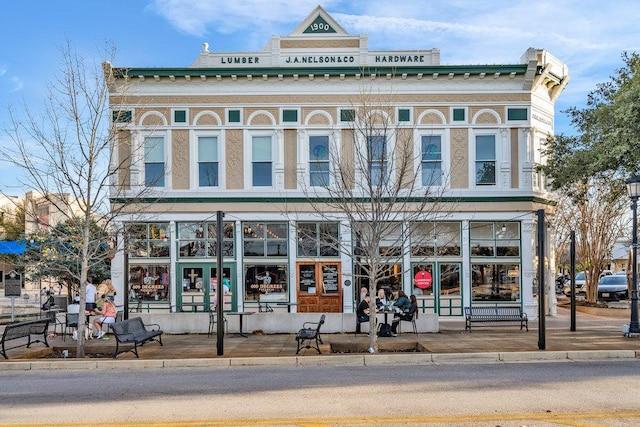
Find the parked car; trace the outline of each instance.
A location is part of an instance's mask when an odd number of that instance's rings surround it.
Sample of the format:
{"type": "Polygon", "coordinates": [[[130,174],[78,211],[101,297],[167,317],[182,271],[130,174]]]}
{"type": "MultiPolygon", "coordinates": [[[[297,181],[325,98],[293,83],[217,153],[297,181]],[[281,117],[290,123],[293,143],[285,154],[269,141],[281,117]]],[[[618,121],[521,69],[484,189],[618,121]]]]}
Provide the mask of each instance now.
{"type": "Polygon", "coordinates": [[[574,282],[575,284],[575,290],[576,294],[586,294],[586,275],[585,271],[583,271],[576,274],[574,282]]]}
{"type": "MultiPolygon", "coordinates": [[[[581,294],[586,294],[586,276],[587,276],[585,271],[581,271],[576,274],[575,281],[575,289],[576,295],[581,294]]],[[[599,279],[613,275],[613,272],[609,270],[604,270],[599,274],[599,279]]],[[[564,290],[565,295],[568,296],[570,295],[570,288],[571,284],[570,282],[565,285],[564,290]]]]}
{"type": "Polygon", "coordinates": [[[600,301],[616,301],[628,299],[628,285],[626,276],[618,275],[607,275],[609,276],[604,276],[599,280],[598,285],[597,299],[600,301]]]}

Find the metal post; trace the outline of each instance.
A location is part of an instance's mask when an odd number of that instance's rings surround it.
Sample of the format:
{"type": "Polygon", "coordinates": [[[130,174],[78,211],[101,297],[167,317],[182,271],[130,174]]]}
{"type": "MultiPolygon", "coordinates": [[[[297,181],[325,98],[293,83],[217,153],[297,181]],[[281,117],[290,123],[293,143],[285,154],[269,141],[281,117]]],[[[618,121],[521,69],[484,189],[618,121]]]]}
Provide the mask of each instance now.
{"type": "Polygon", "coordinates": [[[634,333],[640,333],[640,326],[638,320],[638,294],[637,271],[637,206],[638,196],[634,195],[632,198],[632,222],[633,220],[632,229],[632,278],[631,301],[631,319],[629,329],[629,334],[634,333]]]}
{"type": "Polygon", "coordinates": [[[221,211],[217,211],[217,272],[216,295],[217,337],[217,355],[222,356],[224,352],[224,297],[223,293],[224,289],[223,282],[223,259],[223,223],[224,213],[221,211]]]}
{"type": "Polygon", "coordinates": [[[125,237],[125,243],[123,251],[124,257],[124,270],[123,274],[124,278],[124,296],[123,319],[126,320],[129,318],[129,300],[130,294],[129,271],[129,260],[128,245],[126,245],[127,240],[125,237]]]}
{"type": "Polygon", "coordinates": [[[544,209],[537,210],[538,244],[538,272],[539,280],[538,299],[539,311],[538,315],[539,319],[538,324],[539,333],[538,348],[543,351],[546,347],[545,326],[545,249],[545,220],[544,209]]]}
{"type": "Polygon", "coordinates": [[[575,273],[576,251],[575,235],[575,231],[570,231],[570,275],[571,279],[570,296],[570,314],[571,322],[570,331],[576,331],[576,309],[575,286],[575,273]]]}

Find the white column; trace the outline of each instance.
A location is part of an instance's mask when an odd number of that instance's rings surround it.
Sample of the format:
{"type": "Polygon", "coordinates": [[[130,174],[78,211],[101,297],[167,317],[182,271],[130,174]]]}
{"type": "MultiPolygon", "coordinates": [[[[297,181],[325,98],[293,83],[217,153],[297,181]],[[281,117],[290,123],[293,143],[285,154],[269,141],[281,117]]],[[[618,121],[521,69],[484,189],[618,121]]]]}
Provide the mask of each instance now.
{"type": "Polygon", "coordinates": [[[277,152],[276,154],[275,171],[275,188],[280,189],[284,189],[284,133],[282,129],[278,129],[280,130],[276,130],[276,139],[275,143],[277,152]]]}
{"type": "Polygon", "coordinates": [[[344,313],[355,313],[354,300],[354,296],[357,291],[352,269],[353,264],[349,254],[352,253],[352,233],[348,221],[341,221],[340,226],[341,249],[340,251],[342,271],[343,308],[344,313]],[[349,282],[349,286],[345,285],[349,282]]]}
{"type": "Polygon", "coordinates": [[[533,281],[537,274],[536,266],[535,262],[537,254],[535,253],[535,243],[536,239],[535,224],[533,218],[534,212],[530,218],[524,219],[521,224],[522,239],[521,244],[522,250],[521,296],[523,303],[523,308],[530,318],[537,318],[538,314],[537,309],[538,304],[533,295],[533,281]]]}

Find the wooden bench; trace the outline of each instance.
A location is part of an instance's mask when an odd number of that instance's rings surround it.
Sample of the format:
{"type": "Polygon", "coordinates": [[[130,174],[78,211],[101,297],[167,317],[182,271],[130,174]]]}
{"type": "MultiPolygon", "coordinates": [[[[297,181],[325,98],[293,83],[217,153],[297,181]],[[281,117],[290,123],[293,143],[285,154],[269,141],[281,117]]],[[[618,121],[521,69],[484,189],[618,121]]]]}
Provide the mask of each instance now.
{"type": "Polygon", "coordinates": [[[7,350],[25,346],[29,349],[31,343],[42,342],[48,347],[47,336],[50,318],[44,318],[10,324],[6,325],[4,332],[1,339],[2,347],[1,353],[5,359],[8,359],[7,350]],[[8,341],[14,340],[26,337],[28,342],[7,348],[5,343],[8,341]],[[38,339],[34,340],[30,339],[32,335],[42,335],[44,340],[44,341],[38,339]]]}
{"type": "Polygon", "coordinates": [[[520,306],[473,306],[471,307],[465,307],[465,330],[471,331],[471,323],[478,323],[511,322],[520,322],[520,329],[522,330],[524,326],[528,332],[528,319],[526,314],[520,306]]]}
{"type": "Polygon", "coordinates": [[[325,315],[323,314],[320,318],[319,322],[305,322],[302,329],[300,329],[296,335],[297,347],[297,355],[302,348],[315,348],[320,355],[321,353],[319,348],[319,344],[323,344],[320,334],[320,330],[321,326],[325,323],[325,315]],[[313,341],[315,341],[315,346],[311,346],[313,341]],[[310,327],[314,325],[316,327],[310,327]]]}
{"type": "Polygon", "coordinates": [[[137,350],[138,346],[142,346],[147,342],[152,341],[156,341],[162,346],[161,336],[163,332],[157,324],[145,325],[140,317],[137,317],[126,320],[110,324],[111,330],[116,339],[116,349],[112,358],[116,358],[119,353],[130,351],[134,353],[136,358],[140,357],[137,350]],[[133,348],[120,351],[120,344],[134,344],[133,348]],[[150,326],[154,329],[147,329],[147,326],[150,326]]]}

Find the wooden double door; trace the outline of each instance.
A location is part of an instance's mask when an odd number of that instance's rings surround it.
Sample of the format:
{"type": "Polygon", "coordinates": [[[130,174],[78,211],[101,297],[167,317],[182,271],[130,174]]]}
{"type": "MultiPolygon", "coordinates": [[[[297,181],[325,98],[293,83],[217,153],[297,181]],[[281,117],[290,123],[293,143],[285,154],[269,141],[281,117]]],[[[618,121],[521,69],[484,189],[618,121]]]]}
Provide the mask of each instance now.
{"type": "Polygon", "coordinates": [[[327,313],[337,313],[342,312],[341,264],[337,262],[300,262],[296,264],[297,290],[298,299],[297,312],[327,313]]]}

